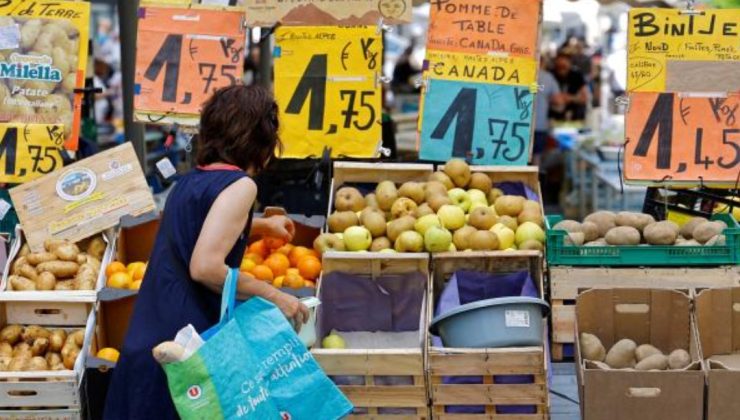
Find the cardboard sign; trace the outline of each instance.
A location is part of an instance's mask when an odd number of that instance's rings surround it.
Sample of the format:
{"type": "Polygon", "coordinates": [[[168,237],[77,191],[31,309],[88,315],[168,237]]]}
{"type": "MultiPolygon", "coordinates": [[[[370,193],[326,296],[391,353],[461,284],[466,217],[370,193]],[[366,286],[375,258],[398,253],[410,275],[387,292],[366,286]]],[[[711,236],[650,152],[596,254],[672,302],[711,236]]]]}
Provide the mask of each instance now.
{"type": "Polygon", "coordinates": [[[626,118],[626,140],[624,158],[625,179],[629,181],[678,182],[698,183],[699,181],[735,185],[740,169],[740,94],[712,98],[702,97],[684,97],[674,93],[632,93],[626,118]]]}
{"type": "Polygon", "coordinates": [[[75,163],[62,170],[54,172],[10,190],[10,194],[30,247],[34,252],[43,251],[43,241],[50,238],[65,239],[75,242],[115,226],[123,215],[138,216],[155,210],[155,203],[131,143],[126,143],[75,163]]]}
{"type": "Polygon", "coordinates": [[[446,161],[453,157],[471,158],[474,165],[526,165],[529,159],[532,129],[533,105],[533,97],[528,87],[487,84],[431,79],[424,94],[422,116],[420,158],[425,160],[446,161]]]}
{"type": "Polygon", "coordinates": [[[64,147],[70,150],[76,150],[78,146],[82,94],[73,92],[78,88],[84,88],[87,63],[90,11],[90,3],[46,0],[30,1],[5,1],[0,1],[0,122],[59,125],[65,128],[64,147]]]}
{"type": "Polygon", "coordinates": [[[382,139],[382,118],[380,77],[383,55],[381,38],[374,27],[279,27],[275,34],[276,44],[274,56],[275,74],[275,93],[281,116],[281,139],[284,146],[283,157],[302,158],[309,156],[320,156],[325,146],[332,147],[332,156],[375,157],[382,139]]]}
{"type": "Polygon", "coordinates": [[[147,122],[169,124],[174,122],[191,126],[197,125],[201,106],[217,89],[239,83],[242,77],[245,35],[242,24],[243,16],[240,12],[230,11],[164,7],[144,7],[139,9],[139,21],[137,47],[134,106],[137,120],[147,122]]]}
{"type": "Polygon", "coordinates": [[[523,0],[515,2],[504,0],[432,0],[427,45],[428,50],[433,50],[480,54],[488,54],[535,57],[541,17],[541,0],[523,0]]]}
{"type": "Polygon", "coordinates": [[[340,26],[363,25],[378,25],[381,19],[388,24],[397,24],[410,22],[412,17],[412,0],[334,0],[330,1],[322,0],[244,0],[246,8],[246,18],[249,26],[272,26],[278,23],[291,26],[340,26]]]}
{"type": "Polygon", "coordinates": [[[530,85],[536,83],[538,64],[534,58],[509,56],[505,57],[488,55],[468,54],[434,51],[427,51],[425,67],[427,75],[439,79],[449,80],[470,81],[484,83],[492,83],[508,85],[530,85]]]}
{"type": "Polygon", "coordinates": [[[629,42],[627,91],[637,92],[740,92],[740,9],[705,10],[698,14],[688,14],[676,9],[630,9],[628,31],[629,42]]]}
{"type": "Polygon", "coordinates": [[[0,169],[0,183],[23,183],[40,177],[62,167],[63,161],[60,151],[65,141],[63,126],[35,124],[23,124],[11,123],[9,124],[0,124],[0,169]]]}

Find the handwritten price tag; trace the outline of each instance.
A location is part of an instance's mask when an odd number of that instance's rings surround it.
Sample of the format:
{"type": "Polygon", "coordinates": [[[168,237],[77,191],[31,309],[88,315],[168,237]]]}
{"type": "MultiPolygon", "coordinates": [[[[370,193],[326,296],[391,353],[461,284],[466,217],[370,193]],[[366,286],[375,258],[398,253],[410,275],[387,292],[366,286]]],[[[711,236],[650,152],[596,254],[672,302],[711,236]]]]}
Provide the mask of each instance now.
{"type": "Polygon", "coordinates": [[[700,180],[734,185],[740,169],[740,94],[734,94],[724,98],[681,97],[677,94],[667,93],[635,93],[630,95],[630,104],[626,119],[626,142],[624,158],[625,180],[637,181],[696,182],[700,180]]]}
{"type": "Polygon", "coordinates": [[[57,125],[33,124],[0,124],[0,175],[0,183],[25,183],[62,167],[63,163],[60,151],[65,141],[64,127],[57,125]]]}
{"type": "Polygon", "coordinates": [[[242,63],[245,37],[242,26],[242,13],[230,11],[152,7],[146,7],[139,10],[139,29],[137,49],[135,92],[135,108],[138,114],[137,118],[151,122],[171,123],[160,116],[170,114],[197,116],[203,103],[219,88],[234,85],[241,79],[243,72],[242,63]]]}
{"type": "Polygon", "coordinates": [[[303,158],[309,156],[320,156],[325,146],[331,147],[333,156],[371,157],[376,155],[382,135],[381,122],[381,88],[378,80],[382,64],[382,42],[374,27],[341,28],[337,27],[281,27],[276,31],[275,70],[275,95],[281,111],[283,151],[285,157],[303,158]]]}
{"type": "Polygon", "coordinates": [[[700,14],[686,14],[677,9],[637,8],[629,12],[628,91],[635,92],[740,92],[740,9],[705,10],[700,14]]]}
{"type": "Polygon", "coordinates": [[[510,85],[530,85],[536,82],[537,78],[536,74],[538,66],[537,62],[534,58],[509,56],[503,57],[487,55],[454,53],[428,50],[426,55],[427,65],[427,74],[435,78],[449,80],[469,81],[510,85]]]}
{"type": "Polygon", "coordinates": [[[446,161],[453,157],[471,157],[474,164],[489,165],[526,165],[529,158],[531,131],[533,96],[527,87],[486,84],[431,79],[425,92],[423,102],[423,113],[421,127],[421,139],[420,158],[435,161],[446,161]]]}

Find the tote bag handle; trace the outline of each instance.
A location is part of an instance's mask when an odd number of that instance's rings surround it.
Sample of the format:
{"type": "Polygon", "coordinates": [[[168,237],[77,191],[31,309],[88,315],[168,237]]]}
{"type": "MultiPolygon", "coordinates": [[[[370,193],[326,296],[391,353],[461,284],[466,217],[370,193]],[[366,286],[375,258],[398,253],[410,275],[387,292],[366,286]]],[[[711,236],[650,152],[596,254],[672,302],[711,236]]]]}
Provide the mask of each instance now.
{"type": "Polygon", "coordinates": [[[222,324],[231,319],[233,315],[236,304],[236,294],[239,274],[239,270],[235,268],[229,268],[225,280],[222,295],[220,314],[220,323],[222,324]]]}

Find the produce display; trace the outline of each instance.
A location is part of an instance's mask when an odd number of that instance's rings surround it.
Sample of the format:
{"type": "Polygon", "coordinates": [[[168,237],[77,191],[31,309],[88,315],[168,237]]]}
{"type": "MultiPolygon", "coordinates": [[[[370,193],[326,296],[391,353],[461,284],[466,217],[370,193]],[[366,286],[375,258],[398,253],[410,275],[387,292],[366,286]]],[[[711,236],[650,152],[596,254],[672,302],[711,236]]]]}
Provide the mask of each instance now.
{"type": "Polygon", "coordinates": [[[44,244],[45,252],[37,253],[32,253],[26,244],[20,250],[17,258],[13,261],[7,284],[7,291],[95,290],[103,255],[107,246],[104,240],[100,236],[75,244],[62,240],[47,240],[44,244]]]}
{"type": "Polygon", "coordinates": [[[6,325],[0,332],[0,371],[56,371],[73,369],[74,365],[83,345],[85,331],[81,329],[68,332],[62,329],[49,329],[36,325],[25,326],[17,325],[6,325]]]}
{"type": "Polygon", "coordinates": [[[276,238],[266,237],[250,244],[240,265],[240,271],[257,279],[271,283],[274,287],[299,289],[306,287],[315,288],[317,280],[321,272],[322,268],[319,254],[315,251],[303,246],[296,246],[276,238]]]}
{"type": "Polygon", "coordinates": [[[641,371],[656,370],[683,370],[691,364],[691,357],[685,349],[676,349],[667,355],[655,347],[649,344],[638,345],[632,339],[623,339],[618,341],[607,351],[598,337],[588,333],[580,333],[580,344],[583,359],[591,362],[593,366],[603,370],[616,369],[633,369],[641,371]]]}
{"type": "Polygon", "coordinates": [[[415,252],[440,252],[474,250],[482,251],[505,250],[542,250],[545,239],[542,209],[539,203],[520,196],[508,195],[494,186],[491,178],[484,173],[472,172],[470,166],[462,159],[453,159],[446,163],[443,170],[432,173],[426,183],[411,181],[398,185],[390,181],[383,181],[377,184],[374,191],[363,196],[358,188],[346,186],[336,191],[334,199],[334,210],[327,219],[328,232],[319,236],[314,243],[314,249],[321,253],[328,251],[415,252]]]}
{"type": "Polygon", "coordinates": [[[126,265],[118,261],[112,261],[106,268],[106,287],[126,289],[139,290],[141,286],[147,267],[147,263],[143,262],[133,262],[126,265]]]}
{"type": "Polygon", "coordinates": [[[565,241],[565,245],[587,246],[662,245],[689,246],[702,246],[725,245],[726,237],[722,233],[727,227],[726,223],[720,220],[710,221],[702,217],[695,217],[691,219],[681,227],[672,221],[656,221],[651,215],[631,212],[622,212],[598,211],[589,215],[581,222],[570,220],[562,220],[553,226],[552,230],[562,230],[568,232],[565,241]]]}

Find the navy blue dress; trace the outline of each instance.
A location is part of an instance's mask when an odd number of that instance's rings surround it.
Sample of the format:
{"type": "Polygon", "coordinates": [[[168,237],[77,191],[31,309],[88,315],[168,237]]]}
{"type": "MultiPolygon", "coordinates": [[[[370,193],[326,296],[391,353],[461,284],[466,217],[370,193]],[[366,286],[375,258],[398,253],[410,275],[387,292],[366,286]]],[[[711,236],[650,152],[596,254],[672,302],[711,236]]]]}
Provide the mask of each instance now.
{"type": "MultiPolygon", "coordinates": [[[[218,322],[220,307],[220,296],[190,278],[189,266],[195,245],[206,217],[214,201],[223,190],[246,175],[243,171],[229,170],[208,170],[196,169],[181,178],[171,192],[168,198],[147,270],[136,302],[119,361],[114,371],[105,406],[105,419],[178,419],[177,413],[170,397],[164,372],[152,355],[152,348],[164,341],[175,339],[176,332],[190,323],[198,332],[202,332],[218,322]]],[[[231,267],[238,267],[247,245],[247,234],[242,234],[225,261],[231,267]]],[[[245,231],[250,231],[251,213],[245,231]]]]}

